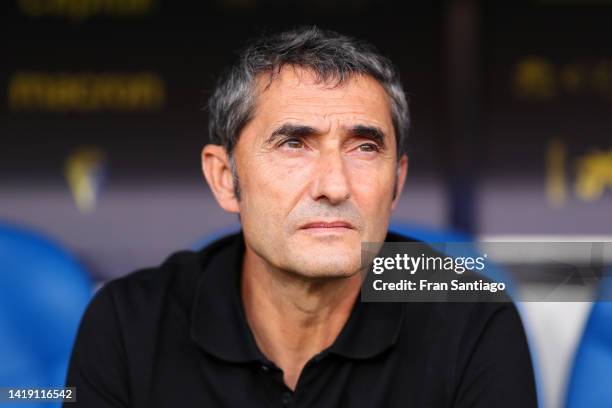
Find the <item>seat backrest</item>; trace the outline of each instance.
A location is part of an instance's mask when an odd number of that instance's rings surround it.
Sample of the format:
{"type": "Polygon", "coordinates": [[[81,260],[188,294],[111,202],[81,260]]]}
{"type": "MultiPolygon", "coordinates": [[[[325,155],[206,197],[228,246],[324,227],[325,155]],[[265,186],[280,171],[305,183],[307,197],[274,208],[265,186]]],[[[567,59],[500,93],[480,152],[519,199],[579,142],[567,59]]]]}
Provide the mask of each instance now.
{"type": "Polygon", "coordinates": [[[612,407],[612,300],[612,285],[611,270],[601,282],[598,296],[600,300],[593,303],[583,334],[575,355],[574,364],[569,378],[566,402],[567,408],[588,407],[612,407]]]}
{"type": "Polygon", "coordinates": [[[28,229],[0,222],[0,362],[0,386],[63,386],[73,341],[82,315],[92,295],[92,284],[85,270],[71,255],[49,239],[28,229]]]}

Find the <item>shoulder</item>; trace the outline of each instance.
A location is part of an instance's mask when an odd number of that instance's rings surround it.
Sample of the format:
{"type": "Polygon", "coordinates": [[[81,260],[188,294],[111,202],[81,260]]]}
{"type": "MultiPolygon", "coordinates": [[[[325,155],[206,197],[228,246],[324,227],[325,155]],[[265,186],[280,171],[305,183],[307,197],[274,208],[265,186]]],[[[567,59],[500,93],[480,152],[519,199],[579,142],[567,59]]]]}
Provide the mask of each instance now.
{"type": "Polygon", "coordinates": [[[446,331],[446,339],[443,343],[452,357],[451,372],[451,380],[455,387],[454,398],[457,406],[533,406],[537,405],[536,398],[535,381],[530,351],[521,318],[515,305],[511,302],[477,302],[479,303],[447,304],[440,309],[448,315],[445,321],[453,332],[446,331]]]}
{"type": "Polygon", "coordinates": [[[181,251],[173,254],[157,267],[142,269],[106,283],[95,293],[82,318],[73,348],[67,383],[83,388],[86,400],[100,394],[106,395],[116,401],[129,401],[128,383],[134,379],[128,378],[129,367],[147,368],[151,364],[156,334],[164,316],[168,298],[173,296],[185,305],[189,305],[190,287],[197,278],[199,257],[197,252],[181,251]]]}
{"type": "MultiPolygon", "coordinates": [[[[506,301],[478,302],[442,302],[420,303],[417,307],[421,308],[421,315],[427,316],[426,320],[431,325],[440,326],[443,331],[452,331],[455,336],[469,337],[477,339],[480,334],[490,328],[492,322],[502,321],[508,323],[512,323],[515,329],[520,328],[522,331],[522,326],[520,317],[516,307],[512,301],[506,301]]],[[[404,304],[409,311],[416,306],[410,303],[404,304]]]]}
{"type": "Polygon", "coordinates": [[[516,307],[511,301],[506,302],[456,302],[404,303],[402,331],[408,336],[418,331],[428,344],[428,346],[441,347],[448,353],[457,357],[457,364],[466,363],[470,356],[480,348],[483,343],[488,343],[493,339],[493,348],[497,344],[502,352],[503,344],[510,342],[516,346],[525,344],[526,338],[521,318],[516,307]]]}
{"type": "Polygon", "coordinates": [[[451,382],[456,385],[466,371],[475,372],[486,367],[493,370],[497,367],[520,367],[520,372],[526,376],[531,375],[530,354],[521,318],[515,305],[509,302],[455,302],[405,303],[402,328],[403,338],[409,339],[412,344],[417,344],[421,353],[427,356],[431,364],[447,367],[451,382]]]}
{"type": "Polygon", "coordinates": [[[175,252],[170,255],[158,266],[139,269],[124,276],[107,282],[98,292],[91,303],[90,308],[102,307],[107,309],[111,304],[114,309],[120,324],[128,327],[137,326],[152,325],[160,320],[169,301],[178,306],[183,314],[189,316],[198,285],[207,269],[206,266],[217,253],[229,247],[237,238],[235,234],[220,239],[198,251],[184,250],[175,252]]]}
{"type": "Polygon", "coordinates": [[[170,293],[182,298],[189,296],[199,276],[201,259],[200,254],[192,251],[179,251],[169,255],[159,266],[140,269],[108,282],[100,290],[108,295],[117,306],[123,306],[130,309],[142,307],[150,307],[152,303],[159,302],[170,293]]]}
{"type": "Polygon", "coordinates": [[[160,265],[134,271],[124,276],[107,282],[95,293],[86,310],[81,321],[80,331],[82,337],[90,333],[96,334],[103,330],[107,332],[115,332],[124,336],[137,330],[145,331],[152,330],[159,321],[168,298],[172,297],[178,300],[185,307],[189,307],[193,296],[193,292],[199,273],[198,267],[200,260],[199,254],[191,251],[180,251],[169,255],[160,265]]]}
{"type": "Polygon", "coordinates": [[[101,311],[109,312],[113,311],[120,319],[120,323],[125,323],[126,319],[138,319],[145,315],[149,316],[160,311],[166,301],[171,298],[176,301],[186,311],[190,308],[199,282],[202,274],[206,272],[206,266],[216,254],[231,247],[233,243],[240,240],[240,234],[233,234],[214,241],[199,251],[184,250],[173,253],[157,266],[140,269],[121,277],[108,281],[97,291],[89,305],[83,319],[93,314],[97,314],[101,311]]]}

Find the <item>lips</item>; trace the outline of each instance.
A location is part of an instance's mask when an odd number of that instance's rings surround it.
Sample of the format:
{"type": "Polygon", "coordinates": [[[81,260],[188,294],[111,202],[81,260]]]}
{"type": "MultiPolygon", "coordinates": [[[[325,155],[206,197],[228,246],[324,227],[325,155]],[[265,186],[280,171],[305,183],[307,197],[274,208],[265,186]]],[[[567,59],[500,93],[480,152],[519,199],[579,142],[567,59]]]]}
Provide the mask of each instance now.
{"type": "Polygon", "coordinates": [[[353,226],[349,222],[341,221],[325,222],[327,221],[317,221],[313,222],[310,222],[301,226],[301,229],[332,229],[337,228],[335,229],[342,228],[353,229],[353,226]]]}

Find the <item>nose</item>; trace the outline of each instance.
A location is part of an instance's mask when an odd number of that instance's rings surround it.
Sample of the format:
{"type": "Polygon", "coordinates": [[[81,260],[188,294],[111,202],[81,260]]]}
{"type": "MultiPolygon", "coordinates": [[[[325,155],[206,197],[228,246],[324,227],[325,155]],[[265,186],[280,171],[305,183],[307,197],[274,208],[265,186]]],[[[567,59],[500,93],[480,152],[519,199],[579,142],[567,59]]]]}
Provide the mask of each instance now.
{"type": "Polygon", "coordinates": [[[349,180],[347,176],[347,172],[340,152],[332,149],[325,151],[321,151],[320,156],[318,157],[315,165],[317,166],[310,188],[310,194],[314,201],[322,200],[326,200],[333,205],[337,205],[349,199],[351,195],[349,180]]]}

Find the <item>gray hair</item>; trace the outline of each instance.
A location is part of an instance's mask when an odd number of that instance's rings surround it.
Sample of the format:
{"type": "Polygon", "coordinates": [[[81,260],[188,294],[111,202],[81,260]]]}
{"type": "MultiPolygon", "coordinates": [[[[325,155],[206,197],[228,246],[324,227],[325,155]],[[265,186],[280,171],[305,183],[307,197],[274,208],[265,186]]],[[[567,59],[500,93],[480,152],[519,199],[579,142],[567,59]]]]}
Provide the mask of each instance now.
{"type": "MultiPolygon", "coordinates": [[[[328,83],[332,81],[334,86],[338,86],[354,75],[365,75],[370,76],[379,82],[389,97],[392,120],[396,137],[398,160],[406,150],[406,142],[410,119],[407,100],[400,81],[399,74],[391,61],[381,55],[369,44],[332,31],[324,30],[314,27],[304,27],[257,39],[241,52],[237,62],[221,77],[208,102],[209,118],[209,135],[211,143],[224,146],[232,164],[232,173],[236,176],[232,158],[232,154],[242,128],[251,120],[255,106],[256,92],[256,78],[261,74],[269,74],[268,87],[284,66],[295,66],[308,69],[314,73],[318,82],[328,83]]],[[[236,187],[236,194],[239,199],[239,192],[236,187]]]]}

